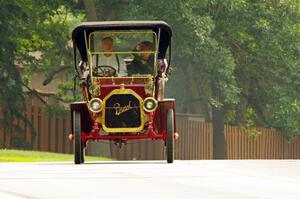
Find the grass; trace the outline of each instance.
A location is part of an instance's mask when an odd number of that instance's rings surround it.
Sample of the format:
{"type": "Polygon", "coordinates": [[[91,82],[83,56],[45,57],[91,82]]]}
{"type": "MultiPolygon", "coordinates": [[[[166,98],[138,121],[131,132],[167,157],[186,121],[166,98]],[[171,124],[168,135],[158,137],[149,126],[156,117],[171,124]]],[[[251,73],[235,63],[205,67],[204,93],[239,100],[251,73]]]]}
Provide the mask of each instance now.
{"type": "MultiPolygon", "coordinates": [[[[73,161],[74,159],[74,155],[72,154],[65,154],[48,152],[30,151],[18,150],[14,150],[0,149],[0,162],[56,162],[73,161]]],[[[100,157],[86,156],[85,159],[87,161],[97,161],[110,160],[112,159],[100,157]]]]}

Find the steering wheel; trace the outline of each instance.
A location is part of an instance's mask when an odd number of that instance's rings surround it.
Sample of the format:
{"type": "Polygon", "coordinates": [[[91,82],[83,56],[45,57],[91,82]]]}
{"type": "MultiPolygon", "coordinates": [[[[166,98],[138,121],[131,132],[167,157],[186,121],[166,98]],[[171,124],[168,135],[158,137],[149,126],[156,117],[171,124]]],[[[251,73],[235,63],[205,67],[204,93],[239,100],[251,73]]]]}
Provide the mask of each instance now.
{"type": "Polygon", "coordinates": [[[93,73],[97,76],[106,77],[117,76],[117,72],[116,69],[111,66],[107,65],[99,65],[95,67],[94,66],[93,73]]]}

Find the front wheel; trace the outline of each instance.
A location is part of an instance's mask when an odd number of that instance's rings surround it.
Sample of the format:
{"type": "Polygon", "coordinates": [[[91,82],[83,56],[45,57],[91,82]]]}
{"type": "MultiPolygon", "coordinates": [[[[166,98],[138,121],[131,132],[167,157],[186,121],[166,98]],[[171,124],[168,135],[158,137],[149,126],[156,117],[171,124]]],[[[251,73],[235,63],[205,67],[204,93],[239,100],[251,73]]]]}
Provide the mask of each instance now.
{"type": "Polygon", "coordinates": [[[173,163],[174,159],[174,113],[173,109],[169,109],[167,113],[167,131],[166,148],[167,162],[169,163],[173,163]]]}
{"type": "Polygon", "coordinates": [[[78,111],[74,111],[73,114],[73,132],[75,137],[74,142],[74,162],[75,164],[79,164],[84,163],[84,145],[82,144],[81,137],[81,119],[80,112],[78,111]]]}

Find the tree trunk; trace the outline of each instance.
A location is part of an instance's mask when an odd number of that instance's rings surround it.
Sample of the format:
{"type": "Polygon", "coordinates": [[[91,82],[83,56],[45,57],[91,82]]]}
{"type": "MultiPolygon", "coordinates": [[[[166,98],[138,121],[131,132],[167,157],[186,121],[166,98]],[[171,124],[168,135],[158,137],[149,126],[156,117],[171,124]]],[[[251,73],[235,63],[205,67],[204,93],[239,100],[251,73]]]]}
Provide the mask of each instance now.
{"type": "Polygon", "coordinates": [[[213,128],[213,159],[227,159],[227,149],[225,140],[224,129],[224,121],[225,113],[224,109],[220,108],[212,107],[213,128]]]}
{"type": "Polygon", "coordinates": [[[84,5],[86,13],[87,19],[87,21],[95,21],[97,20],[96,9],[94,0],[83,0],[84,5]]]}
{"type": "Polygon", "coordinates": [[[120,16],[122,15],[120,14],[127,10],[128,3],[125,0],[124,2],[115,0],[103,0],[104,4],[103,3],[103,7],[101,7],[99,11],[100,15],[98,16],[99,20],[104,21],[108,21],[121,20],[120,16]]]}

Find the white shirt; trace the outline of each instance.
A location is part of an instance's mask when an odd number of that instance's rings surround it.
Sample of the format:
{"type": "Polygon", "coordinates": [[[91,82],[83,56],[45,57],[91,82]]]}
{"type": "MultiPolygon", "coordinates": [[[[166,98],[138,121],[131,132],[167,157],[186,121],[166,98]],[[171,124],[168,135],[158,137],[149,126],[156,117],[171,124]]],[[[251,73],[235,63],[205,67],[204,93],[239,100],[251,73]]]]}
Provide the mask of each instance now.
{"type": "Polygon", "coordinates": [[[110,56],[106,56],[102,54],[100,55],[94,55],[93,58],[93,66],[96,66],[98,64],[98,66],[101,65],[107,65],[113,67],[117,72],[117,76],[121,77],[126,76],[127,76],[127,70],[126,65],[124,61],[120,56],[116,55],[117,54],[111,54],[110,56]],[[118,56],[119,62],[119,66],[118,63],[117,56],[118,56]],[[98,58],[98,62],[97,61],[97,56],[98,58]]]}

